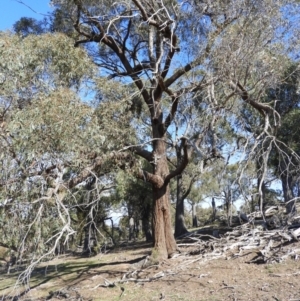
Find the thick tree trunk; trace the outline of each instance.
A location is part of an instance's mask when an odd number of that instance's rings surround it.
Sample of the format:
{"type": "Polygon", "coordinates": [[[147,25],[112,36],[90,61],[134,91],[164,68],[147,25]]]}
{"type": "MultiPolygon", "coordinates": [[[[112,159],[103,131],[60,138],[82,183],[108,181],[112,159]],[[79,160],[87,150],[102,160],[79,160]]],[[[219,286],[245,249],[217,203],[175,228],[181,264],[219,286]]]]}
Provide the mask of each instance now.
{"type": "Polygon", "coordinates": [[[169,196],[169,183],[164,181],[169,173],[169,169],[166,156],[166,147],[164,139],[164,134],[162,126],[157,124],[153,124],[153,136],[158,139],[153,142],[153,173],[163,179],[164,183],[162,186],[153,184],[153,213],[152,220],[154,245],[152,257],[158,260],[169,258],[177,251],[177,247],[173,231],[171,220],[171,214],[169,196]]]}
{"type": "Polygon", "coordinates": [[[182,176],[180,175],[178,176],[177,177],[177,197],[176,204],[175,223],[175,237],[178,237],[188,232],[188,231],[185,224],[184,217],[184,200],[182,192],[182,176]]]}
{"type": "Polygon", "coordinates": [[[170,186],[166,185],[161,188],[153,188],[153,231],[154,245],[153,256],[157,258],[154,259],[165,259],[171,257],[177,251],[177,247],[173,232],[171,221],[170,207],[169,196],[169,187],[170,186]]]}

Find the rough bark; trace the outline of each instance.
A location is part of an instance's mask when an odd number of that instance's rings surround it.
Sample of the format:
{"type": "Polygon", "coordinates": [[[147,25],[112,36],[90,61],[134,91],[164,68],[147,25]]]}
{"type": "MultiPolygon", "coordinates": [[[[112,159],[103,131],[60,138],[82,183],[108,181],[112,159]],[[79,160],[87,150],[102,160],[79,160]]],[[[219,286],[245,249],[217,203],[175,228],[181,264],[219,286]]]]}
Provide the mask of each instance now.
{"type": "Polygon", "coordinates": [[[161,138],[161,140],[155,140],[153,143],[154,162],[153,163],[153,173],[165,180],[161,188],[152,184],[153,188],[153,237],[154,241],[153,250],[153,257],[158,260],[165,259],[172,256],[177,251],[177,247],[172,227],[171,220],[169,193],[169,181],[165,181],[170,173],[166,156],[166,147],[164,139],[164,133],[160,130],[163,128],[155,125],[154,123],[153,128],[153,136],[156,138],[161,138]]]}
{"type": "Polygon", "coordinates": [[[164,185],[161,189],[153,188],[153,236],[154,240],[153,251],[153,257],[158,260],[169,258],[177,252],[177,245],[174,237],[173,230],[171,223],[171,219],[169,197],[169,189],[168,185],[164,185]]]}

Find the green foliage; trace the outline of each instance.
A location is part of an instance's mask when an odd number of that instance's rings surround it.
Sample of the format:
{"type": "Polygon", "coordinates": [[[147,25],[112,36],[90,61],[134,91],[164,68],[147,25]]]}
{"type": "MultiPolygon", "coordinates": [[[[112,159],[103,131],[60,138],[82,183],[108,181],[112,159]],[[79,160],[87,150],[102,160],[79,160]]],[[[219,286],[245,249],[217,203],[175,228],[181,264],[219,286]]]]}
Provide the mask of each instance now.
{"type": "MultiPolygon", "coordinates": [[[[284,142],[291,150],[296,152],[296,153],[300,154],[300,146],[299,131],[298,131],[300,120],[300,112],[299,108],[297,108],[292,110],[284,116],[281,126],[278,132],[278,136],[280,140],[284,142]]],[[[299,100],[300,102],[300,97],[299,100]]]]}
{"type": "Polygon", "coordinates": [[[133,217],[137,220],[142,219],[145,213],[151,212],[152,204],[152,199],[151,186],[150,184],[137,179],[132,176],[130,176],[122,171],[117,174],[116,179],[117,188],[116,191],[116,198],[120,200],[122,205],[127,209],[127,213],[129,217],[133,217]]]}
{"type": "MultiPolygon", "coordinates": [[[[130,124],[130,94],[123,94],[121,87],[99,78],[95,79],[96,72],[93,64],[84,49],[74,47],[72,40],[62,33],[53,34],[31,35],[24,37],[0,32],[1,97],[1,141],[0,164],[2,172],[0,178],[0,213],[1,241],[19,251],[19,256],[26,253],[40,256],[52,250],[53,246],[73,237],[73,245],[79,244],[87,229],[91,225],[101,228],[111,203],[110,199],[102,194],[106,184],[111,185],[110,173],[115,167],[115,162],[104,162],[99,177],[104,176],[104,183],[96,182],[91,175],[81,188],[76,188],[68,192],[52,189],[62,180],[67,181],[82,171],[83,167],[93,163],[94,154],[104,156],[112,150],[124,147],[130,140],[135,141],[130,124]],[[100,102],[95,100],[88,101],[88,97],[99,96],[105,97],[100,102]],[[92,94],[86,95],[87,88],[92,94]],[[74,230],[79,234],[74,238],[74,230]],[[124,102],[118,101],[124,97],[124,102]]],[[[98,242],[102,236],[97,232],[98,242]]]]}
{"type": "MultiPolygon", "coordinates": [[[[241,174],[242,168],[236,164],[226,164],[219,153],[239,137],[248,144],[255,143],[258,136],[265,138],[272,125],[277,128],[274,110],[265,108],[268,91],[275,90],[281,82],[287,64],[278,64],[277,59],[286,56],[285,49],[278,39],[278,28],[283,32],[286,28],[281,8],[283,1],[196,1],[180,2],[174,0],[160,1],[141,1],[51,0],[55,10],[50,19],[50,25],[44,27],[34,19],[22,19],[14,26],[19,35],[0,32],[0,111],[1,220],[6,239],[14,246],[26,245],[29,250],[41,253],[47,248],[39,243],[49,240],[52,247],[57,239],[68,239],[77,231],[88,239],[96,233],[109,208],[122,205],[126,207],[128,216],[148,220],[152,205],[151,192],[163,183],[167,187],[170,177],[177,176],[177,172],[169,173],[169,168],[176,171],[176,166],[167,163],[175,158],[177,167],[186,162],[181,149],[179,157],[173,154],[183,132],[191,145],[200,138],[199,156],[193,156],[193,163],[183,176],[183,192],[189,192],[191,180],[196,182],[189,197],[195,202],[216,195],[228,204],[237,200],[243,187],[245,192],[249,183],[241,174]],[[146,179],[152,186],[133,178],[132,174],[140,174],[140,167],[153,174],[146,179]],[[205,164],[207,168],[198,181],[195,180],[205,164]],[[148,161],[146,166],[137,159],[137,154],[148,161]],[[131,145],[147,145],[143,150],[131,145]],[[178,141],[172,141],[169,150],[166,145],[175,137],[178,141]],[[116,191],[107,188],[116,184],[116,191]],[[124,171],[117,173],[117,167],[121,167],[124,171]],[[132,157],[121,156],[130,152],[132,157]],[[12,227],[13,220],[18,227],[12,227]]],[[[291,134],[286,130],[299,120],[291,115],[285,121],[285,135],[291,134]]],[[[288,143],[297,149],[296,134],[288,143]]],[[[261,139],[257,144],[264,152],[265,146],[261,139]]],[[[163,230],[171,231],[168,223],[163,230]]],[[[274,106],[276,102],[273,98],[269,105],[274,106]]],[[[246,169],[253,170],[250,163],[246,169]]],[[[163,245],[163,240],[156,245],[163,245]]]]}
{"type": "Polygon", "coordinates": [[[0,62],[2,71],[6,78],[1,82],[6,93],[18,92],[21,96],[25,97],[27,92],[29,97],[36,94],[33,92],[47,93],[48,91],[60,86],[67,87],[74,87],[79,88],[82,82],[93,76],[94,68],[92,63],[85,51],[79,48],[74,48],[72,40],[63,34],[47,34],[40,36],[30,35],[23,39],[18,36],[5,33],[0,33],[0,50],[1,58],[0,62]],[[11,56],[16,59],[10,61],[11,56]]]}

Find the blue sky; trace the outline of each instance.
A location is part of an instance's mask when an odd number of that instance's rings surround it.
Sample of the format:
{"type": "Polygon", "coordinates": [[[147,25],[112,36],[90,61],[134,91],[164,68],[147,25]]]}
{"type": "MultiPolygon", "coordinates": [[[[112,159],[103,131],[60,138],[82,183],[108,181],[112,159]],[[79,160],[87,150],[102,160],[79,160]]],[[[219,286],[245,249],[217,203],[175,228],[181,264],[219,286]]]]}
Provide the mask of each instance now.
{"type": "Polygon", "coordinates": [[[22,17],[30,17],[38,19],[43,19],[44,15],[42,15],[52,10],[49,4],[50,0],[17,0],[19,1],[13,0],[0,0],[1,7],[0,16],[0,30],[12,29],[13,24],[17,21],[22,17]],[[20,3],[23,2],[24,4],[20,3]]]}

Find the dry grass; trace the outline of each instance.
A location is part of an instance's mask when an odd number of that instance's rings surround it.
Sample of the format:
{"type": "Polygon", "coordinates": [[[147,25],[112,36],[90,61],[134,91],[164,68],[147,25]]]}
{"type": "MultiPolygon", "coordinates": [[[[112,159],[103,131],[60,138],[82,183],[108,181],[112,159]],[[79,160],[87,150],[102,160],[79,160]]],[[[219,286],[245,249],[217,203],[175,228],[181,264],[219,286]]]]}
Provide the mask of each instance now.
{"type": "MultiPolygon", "coordinates": [[[[67,298],[53,295],[52,301],[60,300],[129,301],[151,300],[214,301],[228,300],[244,301],[248,300],[283,301],[300,300],[299,285],[300,281],[299,262],[290,260],[280,264],[264,265],[251,264],[247,263],[257,254],[249,252],[242,257],[230,260],[222,259],[205,261],[198,256],[181,256],[141,270],[139,264],[151,251],[151,246],[144,244],[138,243],[115,250],[105,255],[101,254],[95,257],[87,258],[74,257],[70,256],[56,259],[42,264],[34,271],[30,282],[31,290],[19,298],[20,301],[27,300],[44,300],[48,297],[50,291],[54,292],[59,290],[68,292],[67,298]],[[146,282],[136,281],[120,282],[123,276],[127,274],[127,279],[134,277],[138,279],[148,279],[163,272],[164,277],[146,282]],[[114,287],[103,287],[109,283],[115,283],[114,287]]],[[[0,296],[13,296],[24,292],[24,287],[13,287],[18,277],[18,272],[8,275],[0,275],[0,296]]],[[[295,247],[299,247],[299,243],[295,243],[295,247]]]]}

